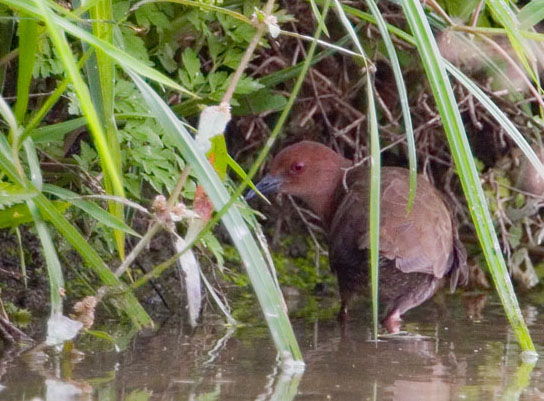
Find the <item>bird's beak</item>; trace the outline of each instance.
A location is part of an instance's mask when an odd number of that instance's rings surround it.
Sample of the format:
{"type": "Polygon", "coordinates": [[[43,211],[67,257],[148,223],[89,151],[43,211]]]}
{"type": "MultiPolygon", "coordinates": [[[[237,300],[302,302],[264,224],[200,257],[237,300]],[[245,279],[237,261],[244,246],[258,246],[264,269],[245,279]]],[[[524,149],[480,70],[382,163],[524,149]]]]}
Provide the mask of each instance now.
{"type": "MultiPolygon", "coordinates": [[[[283,183],[283,178],[279,177],[271,176],[273,175],[268,174],[260,180],[256,187],[259,192],[264,195],[278,192],[283,183]]],[[[245,197],[246,201],[248,201],[256,196],[256,192],[253,190],[249,190],[245,197]]]]}

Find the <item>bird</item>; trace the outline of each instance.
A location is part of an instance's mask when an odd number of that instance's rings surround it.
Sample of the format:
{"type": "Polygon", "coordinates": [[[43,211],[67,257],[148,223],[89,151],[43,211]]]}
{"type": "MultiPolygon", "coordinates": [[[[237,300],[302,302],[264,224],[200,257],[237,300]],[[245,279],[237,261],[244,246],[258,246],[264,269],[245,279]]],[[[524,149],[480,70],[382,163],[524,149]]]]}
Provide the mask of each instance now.
{"type": "MultiPolygon", "coordinates": [[[[381,323],[389,333],[400,333],[401,316],[406,312],[430,299],[448,279],[452,293],[458,285],[465,285],[468,280],[468,272],[466,250],[460,240],[453,217],[437,189],[422,175],[418,173],[415,196],[411,210],[407,209],[410,187],[407,168],[383,166],[381,171],[379,251],[379,304],[383,306],[381,323]]],[[[291,195],[301,200],[320,217],[328,237],[329,263],[332,271],[336,273],[341,301],[339,320],[348,321],[348,305],[353,296],[362,293],[369,288],[369,214],[370,168],[361,164],[356,164],[321,143],[305,140],[286,147],[273,158],[268,173],[257,183],[256,188],[264,195],[279,193],[291,195]]],[[[253,198],[257,192],[250,190],[246,196],[246,200],[253,198]]]]}

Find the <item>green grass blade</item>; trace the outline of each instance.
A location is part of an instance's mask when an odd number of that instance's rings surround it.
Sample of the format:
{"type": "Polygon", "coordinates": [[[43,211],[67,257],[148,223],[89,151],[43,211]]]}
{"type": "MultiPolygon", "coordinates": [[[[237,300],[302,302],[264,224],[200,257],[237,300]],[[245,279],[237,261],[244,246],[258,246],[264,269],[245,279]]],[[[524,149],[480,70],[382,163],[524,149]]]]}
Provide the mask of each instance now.
{"type": "Polygon", "coordinates": [[[544,0],[532,0],[521,9],[517,16],[521,28],[528,29],[532,27],[537,24],[544,19],[544,0]]]}
{"type": "MultiPolygon", "coordinates": [[[[7,124],[11,132],[15,132],[19,129],[18,126],[15,116],[7,103],[1,95],[0,96],[0,115],[4,120],[7,124]]],[[[2,139],[5,139],[3,135],[1,135],[2,139]]]]}
{"type": "Polygon", "coordinates": [[[36,194],[36,192],[27,189],[7,182],[2,181],[0,184],[0,209],[4,209],[8,206],[14,205],[33,198],[36,194]]]}
{"type": "MultiPolygon", "coordinates": [[[[51,305],[51,316],[62,314],[63,306],[62,295],[64,291],[64,280],[61,266],[50,232],[37,207],[33,199],[26,202],[31,214],[42,246],[48,275],[51,305]]],[[[42,175],[36,150],[31,140],[27,140],[24,144],[27,159],[33,184],[36,188],[41,189],[42,185],[42,175]]]]}
{"type": "Polygon", "coordinates": [[[63,313],[62,312],[62,295],[64,288],[64,280],[62,270],[51,235],[46,224],[43,220],[38,209],[33,200],[27,201],[27,205],[31,213],[42,247],[49,281],[49,285],[51,305],[51,316],[63,313]]]}
{"type": "Polygon", "coordinates": [[[507,35],[514,50],[525,69],[525,70],[531,77],[533,81],[538,82],[538,72],[533,69],[532,64],[534,64],[535,57],[530,47],[525,42],[525,40],[519,31],[519,22],[511,7],[503,0],[486,0],[486,3],[493,16],[499,21],[506,31],[507,35]]]}
{"type": "MultiPolygon", "coordinates": [[[[0,210],[0,229],[11,228],[16,228],[23,224],[32,224],[34,220],[26,203],[24,204],[17,204],[6,209],[0,210]]],[[[60,201],[52,201],[53,206],[61,213],[64,213],[70,205],[69,203],[60,201]]],[[[32,189],[28,189],[28,191],[32,191],[32,189]]],[[[44,221],[49,222],[45,218],[44,221]]]]}
{"type": "Polygon", "coordinates": [[[448,61],[444,60],[445,65],[449,73],[453,76],[480,102],[490,114],[500,125],[523,152],[535,169],[544,177],[544,166],[530,145],[508,117],[502,111],[476,84],[456,67],[448,61]]]}
{"type": "Polygon", "coordinates": [[[65,135],[74,130],[81,127],[85,126],[87,122],[86,121],[85,117],[82,117],[73,119],[54,124],[44,126],[36,129],[30,132],[31,137],[36,144],[41,143],[46,143],[58,141],[62,141],[65,135]]]}
{"type": "Polygon", "coordinates": [[[417,162],[415,140],[407,92],[397,54],[384,19],[374,1],[375,0],[367,0],[367,3],[375,19],[387,51],[395,79],[406,132],[408,153],[410,178],[410,191],[407,208],[408,213],[411,209],[415,196],[417,181],[417,162]]]}
{"type": "Polygon", "coordinates": [[[509,276],[486,202],[474,161],[455,98],[437,45],[420,3],[416,0],[403,0],[402,6],[417,44],[419,52],[441,116],[445,131],[473,220],[484,254],[507,316],[523,351],[535,352],[534,346],[525,323],[509,276]]]}
{"type": "Polygon", "coordinates": [[[373,322],[373,330],[374,340],[377,340],[378,335],[379,289],[379,258],[380,218],[381,213],[380,208],[381,186],[381,153],[380,148],[378,126],[375,103],[373,93],[373,87],[371,79],[367,71],[367,91],[368,107],[367,114],[369,119],[370,149],[371,180],[370,193],[370,224],[369,228],[370,232],[370,259],[371,281],[372,310],[373,322]]]}
{"type": "Polygon", "coordinates": [[[185,0],[142,0],[134,5],[131,9],[132,12],[143,5],[151,3],[167,2],[171,3],[175,3],[183,5],[190,6],[201,9],[215,12],[227,15],[231,17],[249,25],[253,25],[250,19],[244,15],[225,7],[219,7],[212,4],[208,4],[204,2],[199,1],[185,0]]]}
{"type": "Polygon", "coordinates": [[[25,18],[19,20],[19,27],[18,31],[19,37],[19,43],[24,45],[19,47],[19,56],[17,80],[17,100],[14,107],[14,113],[19,124],[22,124],[27,110],[30,88],[35,61],[35,55],[38,43],[38,24],[36,20],[25,18]]]}
{"type": "Polygon", "coordinates": [[[369,221],[370,243],[370,273],[374,340],[377,340],[378,332],[378,312],[379,306],[378,302],[379,288],[379,252],[380,212],[381,162],[381,156],[377,118],[373,87],[373,80],[371,76],[370,65],[366,58],[363,48],[340,3],[339,0],[334,0],[336,11],[339,16],[343,26],[350,36],[358,52],[363,58],[366,69],[367,102],[369,122],[368,129],[370,137],[370,200],[369,221]]]}
{"type": "Polygon", "coordinates": [[[34,0],[41,12],[49,33],[49,37],[57,49],[60,58],[64,65],[80,101],[81,109],[87,120],[95,145],[100,156],[101,165],[104,173],[112,183],[115,192],[119,194],[123,194],[123,187],[119,172],[113,159],[99,118],[91,99],[88,87],[86,86],[74,60],[73,55],[64,34],[56,24],[54,15],[51,11],[45,4],[44,0],[34,0]]]}
{"type": "MultiPolygon", "coordinates": [[[[91,98],[101,120],[112,157],[118,171],[122,173],[122,159],[120,150],[119,137],[114,115],[114,95],[115,69],[113,60],[101,50],[97,49],[87,61],[85,65],[91,98]]],[[[96,37],[108,43],[113,45],[113,25],[104,21],[113,21],[113,12],[111,0],[98,0],[94,6],[89,9],[93,23],[92,30],[96,37]]],[[[125,256],[125,238],[123,230],[114,229],[114,236],[120,259],[123,260],[125,256]]],[[[109,201],[108,206],[111,214],[120,220],[124,220],[124,211],[122,203],[109,201]]],[[[120,197],[125,197],[124,193],[117,193],[110,179],[106,176],[105,183],[106,193],[120,197]]],[[[91,46],[86,43],[82,42],[84,51],[89,51],[91,46]]],[[[73,0],[74,7],[79,7],[80,0],[73,0]]],[[[121,181],[124,177],[120,173],[121,181]]],[[[86,26],[81,26],[84,30],[86,26]]]]}
{"type": "Polygon", "coordinates": [[[138,233],[131,228],[121,219],[109,213],[96,204],[85,200],[77,194],[69,190],[50,184],[45,184],[42,189],[43,192],[52,194],[65,201],[69,202],[76,207],[86,212],[91,217],[103,224],[113,229],[121,231],[137,237],[141,237],[138,233]]]}
{"type": "MultiPolygon", "coordinates": [[[[102,104],[102,118],[104,125],[108,143],[118,170],[123,172],[122,159],[119,140],[119,135],[114,114],[114,95],[115,91],[114,86],[116,80],[115,73],[115,66],[112,58],[101,50],[97,49],[95,59],[90,58],[87,67],[96,69],[99,73],[99,82],[93,82],[92,93],[98,94],[100,89],[102,104]],[[95,84],[99,88],[94,88],[95,84]]],[[[93,25],[93,29],[95,36],[113,45],[113,25],[109,23],[105,23],[102,21],[113,21],[113,13],[112,0],[99,0],[96,5],[90,9],[91,16],[94,21],[93,25]]],[[[123,260],[125,256],[125,236],[123,230],[115,229],[114,234],[120,258],[123,260]]],[[[124,212],[123,203],[110,201],[108,203],[110,213],[115,216],[122,222],[124,219],[124,212]]],[[[124,193],[120,194],[115,192],[111,182],[106,181],[106,191],[120,197],[124,197],[124,193]]]]}
{"type": "MultiPolygon", "coordinates": [[[[0,42],[0,60],[7,56],[10,52],[15,23],[14,22],[14,18],[12,18],[10,10],[2,9],[0,12],[0,38],[4,38],[0,42]]],[[[3,92],[5,77],[5,73],[7,69],[8,63],[4,63],[3,65],[0,65],[0,94],[4,93],[3,92]]]]}
{"type": "Polygon", "coordinates": [[[322,32],[328,37],[330,37],[323,17],[316,4],[315,0],[310,0],[310,3],[312,11],[317,22],[322,32]]]}
{"type": "MultiPolygon", "coordinates": [[[[301,360],[302,357],[286,312],[282,307],[283,303],[282,296],[275,286],[262,255],[250,231],[237,208],[233,206],[225,214],[222,219],[225,227],[229,233],[244,263],[246,270],[254,288],[278,351],[288,359],[301,360]]],[[[127,70],[129,74],[140,90],[147,104],[167,134],[191,167],[195,175],[217,210],[227,203],[230,197],[217,174],[202,152],[198,150],[193,139],[184,126],[159,96],[137,75],[127,70]]]]}

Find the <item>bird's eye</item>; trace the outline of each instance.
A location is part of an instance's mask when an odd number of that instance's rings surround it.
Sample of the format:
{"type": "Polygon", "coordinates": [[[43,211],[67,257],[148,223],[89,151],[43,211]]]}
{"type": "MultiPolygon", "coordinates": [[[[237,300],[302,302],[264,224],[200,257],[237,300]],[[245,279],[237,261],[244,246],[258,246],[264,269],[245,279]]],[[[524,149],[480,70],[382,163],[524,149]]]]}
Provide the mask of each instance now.
{"type": "Polygon", "coordinates": [[[305,166],[303,162],[299,161],[298,162],[294,162],[291,166],[291,172],[296,174],[301,172],[303,171],[305,166]]]}

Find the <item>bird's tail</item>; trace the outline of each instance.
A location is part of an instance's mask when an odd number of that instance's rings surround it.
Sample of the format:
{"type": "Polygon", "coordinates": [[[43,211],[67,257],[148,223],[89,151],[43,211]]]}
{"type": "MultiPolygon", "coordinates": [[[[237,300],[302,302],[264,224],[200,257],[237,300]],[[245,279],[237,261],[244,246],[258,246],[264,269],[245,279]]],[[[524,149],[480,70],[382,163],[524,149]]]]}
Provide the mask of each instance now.
{"type": "Polygon", "coordinates": [[[449,273],[450,277],[450,288],[451,292],[454,292],[458,285],[464,286],[468,283],[469,273],[467,262],[467,253],[465,247],[459,239],[456,234],[454,238],[453,257],[452,266],[449,273]]]}

